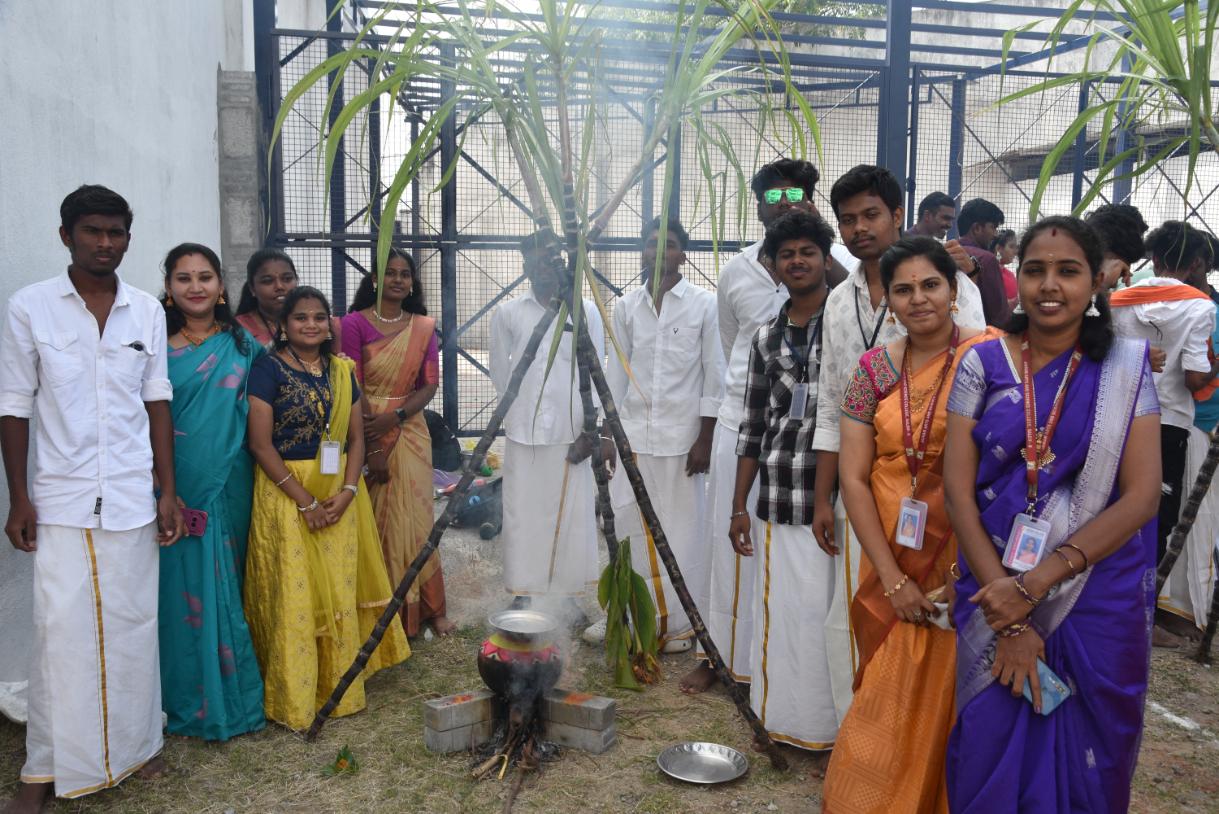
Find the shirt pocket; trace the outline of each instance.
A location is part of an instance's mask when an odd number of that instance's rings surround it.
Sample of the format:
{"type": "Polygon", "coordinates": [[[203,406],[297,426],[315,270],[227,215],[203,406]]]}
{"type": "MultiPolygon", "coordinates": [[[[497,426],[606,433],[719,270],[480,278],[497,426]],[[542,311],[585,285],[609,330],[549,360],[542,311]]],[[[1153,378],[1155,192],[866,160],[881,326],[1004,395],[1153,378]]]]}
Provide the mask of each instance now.
{"type": "Polygon", "coordinates": [[[54,387],[70,385],[78,381],[84,370],[84,364],[80,357],[81,352],[81,344],[76,334],[72,332],[46,330],[35,332],[35,338],[39,355],[40,377],[54,387]]]}
{"type": "Polygon", "coordinates": [[[662,329],[664,337],[664,347],[669,350],[684,353],[692,352],[698,348],[701,338],[702,323],[698,319],[682,321],[667,326],[662,329]]]}
{"type": "Polygon", "coordinates": [[[106,352],[108,368],[119,382],[129,386],[140,386],[144,378],[148,363],[154,355],[147,338],[134,336],[125,338],[119,342],[118,346],[107,348],[106,352]]]}

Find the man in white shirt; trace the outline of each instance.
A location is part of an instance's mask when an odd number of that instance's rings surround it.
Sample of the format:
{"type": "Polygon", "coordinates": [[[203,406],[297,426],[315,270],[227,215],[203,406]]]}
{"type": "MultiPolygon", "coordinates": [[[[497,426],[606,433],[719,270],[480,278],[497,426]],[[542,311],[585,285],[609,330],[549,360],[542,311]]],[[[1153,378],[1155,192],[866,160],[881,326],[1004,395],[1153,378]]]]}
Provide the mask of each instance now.
{"type": "MultiPolygon", "coordinates": [[[[576,599],[597,581],[597,544],[594,500],[595,486],[589,458],[595,438],[583,434],[584,415],[575,367],[572,319],[569,315],[564,326],[556,319],[547,330],[536,358],[528,369],[503,425],[506,439],[503,467],[503,540],[505,585],[517,608],[528,605],[531,596],[576,599]],[[547,369],[548,356],[556,329],[563,334],[551,366],[547,369]]],[[[521,250],[532,292],[500,305],[492,315],[489,370],[499,398],[503,399],[512,373],[550,300],[559,292],[560,281],[546,261],[542,232],[522,239],[521,250]]],[[[589,334],[599,354],[604,344],[603,324],[594,303],[583,299],[589,334]]]]}
{"type": "MultiPolygon", "coordinates": [[[[1147,235],[1146,250],[1153,263],[1155,275],[1111,294],[1113,328],[1116,335],[1144,339],[1164,353],[1163,368],[1153,374],[1161,412],[1162,491],[1158,517],[1157,562],[1164,557],[1168,539],[1180,513],[1187,452],[1194,412],[1193,393],[1207,385],[1219,372],[1219,362],[1213,367],[1207,353],[1207,341],[1215,327],[1215,308],[1206,291],[1205,274],[1212,264],[1211,247],[1207,235],[1183,222],[1170,220],[1147,235]]],[[[1201,569],[1210,571],[1210,544],[1206,544],[1180,558],[1174,572],[1201,569]]],[[[1193,620],[1193,610],[1186,594],[1175,603],[1166,595],[1162,603],[1193,620]]]]}
{"type": "Polygon", "coordinates": [[[156,774],[163,770],[157,619],[159,546],[173,544],[185,531],[176,500],[164,311],[154,297],[125,285],[115,273],[129,245],[132,215],[126,200],[103,186],[81,186],[62,203],[60,237],[72,257],[66,273],[19,290],[9,301],[0,346],[0,435],[10,499],[6,533],[14,547],[34,554],[34,629],[25,761],[19,791],[5,811],[39,811],[52,791],[63,797],[76,797],[116,785],[133,772],[156,774]],[[27,489],[30,418],[37,417],[32,486],[27,489]],[[154,498],[153,471],[161,489],[154,498]]]}
{"type": "MultiPolygon", "coordinates": [[[[738,555],[727,542],[735,478],[737,437],[744,414],[744,397],[752,341],[759,327],[775,318],[789,293],[760,256],[761,239],[730,259],[721,271],[716,292],[719,334],[726,364],[725,389],[714,434],[706,526],[703,537],[709,568],[699,583],[688,580],[710,634],[734,678],[749,683],[755,560],[738,555]]],[[[810,162],[782,158],[759,169],[750,183],[756,199],[758,218],[764,229],[793,208],[817,212],[812,200],[819,173],[810,162]]],[[[835,243],[826,276],[831,285],[844,278],[856,263],[843,246],[835,243]]],[[[694,693],[705,691],[716,678],[705,662],[679,682],[683,692],[694,693]]],[[[756,505],[757,487],[749,496],[749,505],[756,505]]]]}
{"type": "MultiPolygon", "coordinates": [[[[836,557],[834,597],[826,623],[826,639],[834,699],[841,722],[853,694],[852,685],[857,665],[848,612],[856,589],[861,548],[850,533],[842,501],[835,502],[838,465],[840,407],[844,390],[864,351],[895,339],[904,332],[899,323],[887,316],[879,268],[880,258],[901,236],[903,190],[899,181],[888,169],[862,164],[845,173],[832,187],[830,197],[841,237],[860,264],[845,283],[832,290],[825,304],[821,362],[817,399],[817,424],[812,446],[817,451],[814,535],[825,552],[836,557]]],[[[984,329],[985,321],[980,293],[965,271],[973,268],[971,257],[956,245],[948,247],[958,266],[957,280],[956,321],[963,327],[984,329]]]]}
{"type": "MultiPolygon", "coordinates": [[[[617,352],[610,352],[607,379],[648,493],[685,580],[700,585],[707,565],[702,543],[706,496],[705,475],[709,468],[714,427],[722,393],[723,359],[717,326],[715,294],[693,285],[682,276],[689,236],[677,219],[655,220],[644,233],[642,260],[642,286],[623,295],[613,311],[613,332],[627,366],[617,352]],[[663,245],[659,244],[662,224],[665,232],[663,245]]],[[[619,471],[610,485],[618,537],[630,537],[633,569],[646,579],[657,609],[657,634],[664,653],[683,652],[691,648],[693,632],[644,524],[626,475],[619,471]]]]}

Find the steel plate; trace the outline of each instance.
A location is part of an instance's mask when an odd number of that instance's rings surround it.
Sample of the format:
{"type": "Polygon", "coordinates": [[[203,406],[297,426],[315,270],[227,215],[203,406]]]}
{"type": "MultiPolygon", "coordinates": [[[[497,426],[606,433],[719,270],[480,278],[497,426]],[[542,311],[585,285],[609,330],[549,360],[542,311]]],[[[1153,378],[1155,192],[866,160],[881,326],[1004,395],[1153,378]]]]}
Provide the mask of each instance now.
{"type": "Polygon", "coordinates": [[[743,776],[748,771],[748,761],[742,753],[729,747],[709,742],[685,742],[667,748],[658,755],[657,763],[661,771],[675,779],[698,784],[713,784],[731,781],[743,776]]]}
{"type": "Polygon", "coordinates": [[[559,623],[554,617],[539,611],[528,609],[513,609],[496,612],[487,619],[493,629],[514,639],[529,641],[545,638],[555,634],[559,627],[559,623]]]}

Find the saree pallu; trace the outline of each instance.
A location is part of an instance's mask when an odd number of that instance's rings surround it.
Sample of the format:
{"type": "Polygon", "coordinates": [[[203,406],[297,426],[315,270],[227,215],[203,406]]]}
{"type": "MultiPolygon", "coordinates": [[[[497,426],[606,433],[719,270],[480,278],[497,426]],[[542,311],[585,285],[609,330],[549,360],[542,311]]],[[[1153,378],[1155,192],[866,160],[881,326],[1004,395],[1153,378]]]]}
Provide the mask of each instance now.
{"type": "MultiPolygon", "coordinates": [[[[418,412],[380,438],[377,445],[388,450],[389,483],[372,484],[369,489],[390,584],[396,587],[425,543],[433,525],[433,473],[430,437],[422,411],[418,412]]],[[[364,345],[362,351],[365,394],[375,415],[399,409],[414,389],[435,324],[432,318],[414,315],[409,328],[397,334],[364,345]]],[[[424,621],[446,615],[444,583],[439,554],[435,552],[426,562],[408,593],[401,610],[402,624],[408,636],[416,635],[424,621]]]]}
{"type": "MultiPolygon", "coordinates": [[[[336,524],[311,532],[296,504],[259,468],[256,473],[245,586],[246,613],[265,684],[266,716],[295,730],[307,727],[356,656],[392,593],[381,556],[371,502],[361,477],[357,496],[336,524]]],[[[365,707],[364,681],[372,673],[405,660],[411,654],[402,629],[391,625],[361,674],[353,682],[332,716],[339,717],[357,712],[365,707]]],[[[331,356],[329,365],[332,394],[331,433],[333,438],[346,438],[351,406],[351,362],[331,356]]],[[[322,475],[319,459],[284,461],[289,471],[312,494],[323,500],[342,490],[347,457],[342,454],[338,474],[322,475]]]]}
{"type": "Polygon", "coordinates": [[[196,347],[191,345],[169,352],[168,369],[173,388],[174,464],[178,495],[188,508],[205,511],[209,517],[202,537],[185,536],[174,545],[160,549],[159,633],[162,700],[169,733],[220,741],[264,727],[263,685],[242,606],[242,581],[252,496],[253,462],[244,447],[247,415],[246,385],[249,368],[262,350],[247,336],[244,350],[224,331],[196,347]]]}
{"type": "MultiPolygon", "coordinates": [[[[849,612],[860,661],[853,702],[842,724],[828,770],[823,794],[825,810],[836,814],[861,812],[916,813],[947,811],[944,756],[954,717],[955,637],[953,631],[899,622],[874,568],[865,553],[860,562],[859,585],[849,612]]],[[[956,555],[956,544],[944,506],[942,482],[947,393],[951,383],[951,370],[937,401],[915,496],[929,505],[922,550],[915,550],[893,543],[902,499],[910,494],[911,478],[904,451],[899,373],[883,346],[864,354],[843,402],[844,415],[874,424],[876,452],[870,482],[880,520],[899,568],[927,595],[944,587],[956,555]]],[[[912,427],[919,432],[945,360],[942,353],[912,373],[912,427]]],[[[989,332],[967,340],[958,347],[957,362],[969,347],[994,335],[989,332]]]]}
{"type": "MultiPolygon", "coordinates": [[[[958,635],[957,697],[958,717],[948,745],[949,802],[953,812],[1115,812],[1127,810],[1140,740],[1148,676],[1155,587],[1155,520],[1151,521],[1115,552],[1065,583],[1037,606],[1030,619],[1045,641],[1046,665],[1072,687],[1072,695],[1048,716],[1037,715],[1029,702],[998,683],[990,674],[995,636],[976,605],[960,600],[954,609],[958,635]]],[[[1117,499],[1117,475],[1132,419],[1159,411],[1147,358],[1147,343],[1117,339],[1102,363],[1084,357],[1067,389],[1060,423],[1050,445],[1055,458],[1040,470],[1038,516],[1051,524],[1047,555],[1117,499]]],[[[962,360],[949,401],[950,412],[978,420],[972,434],[979,451],[977,500],[982,522],[999,552],[1005,545],[1015,515],[1026,509],[1023,395],[1016,366],[1001,340],[979,344],[962,360]]],[[[1070,357],[1067,351],[1034,375],[1038,426],[1043,426],[1070,357]]],[[[970,597],[980,586],[962,558],[958,597],[970,597]]]]}

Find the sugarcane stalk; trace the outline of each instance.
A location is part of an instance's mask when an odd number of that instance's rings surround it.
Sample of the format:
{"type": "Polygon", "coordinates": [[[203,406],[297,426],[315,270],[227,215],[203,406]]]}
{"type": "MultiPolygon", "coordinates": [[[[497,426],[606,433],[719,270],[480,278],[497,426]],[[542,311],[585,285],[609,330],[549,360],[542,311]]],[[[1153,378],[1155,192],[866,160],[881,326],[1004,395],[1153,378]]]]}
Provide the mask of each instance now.
{"type": "Polygon", "coordinates": [[[605,426],[609,428],[615,442],[624,472],[631,486],[645,524],[651,534],[654,547],[669,575],[673,589],[690,621],[696,637],[705,652],[715,674],[725,686],[736,707],[751,728],[757,741],[763,748],[775,769],[782,771],[787,769],[789,763],[750,706],[748,697],[730,674],[718,649],[709,634],[669,545],[640,473],[595,349],[584,322],[578,327],[577,356],[580,366],[588,371],[601,401],[605,426]]]}
{"type": "Polygon", "coordinates": [[[618,551],[618,539],[616,534],[615,519],[609,489],[609,478],[605,468],[596,423],[596,413],[591,394],[591,379],[588,371],[584,365],[578,365],[579,388],[584,414],[584,432],[594,437],[592,447],[591,462],[597,489],[596,507],[601,518],[602,531],[611,563],[616,560],[618,551]]]}
{"type": "MultiPolygon", "coordinates": [[[[1211,653],[1211,648],[1217,625],[1219,625],[1219,578],[1214,583],[1211,605],[1202,639],[1194,658],[1200,663],[1207,665],[1212,664],[1211,653]]],[[[1212,550],[1212,562],[1219,567],[1219,552],[1212,550]]]]}
{"type": "Polygon", "coordinates": [[[362,671],[396,616],[419,573],[429,559],[436,551],[442,536],[452,523],[462,500],[468,492],[508,411],[516,399],[523,379],[535,359],[542,340],[561,307],[561,300],[552,299],[533,331],[520,358],[514,368],[504,394],[491,416],[485,430],[466,463],[461,477],[451,495],[444,511],[434,524],[425,545],[411,563],[354,661],[343,675],[325,703],[318,711],[305,737],[306,741],[313,741],[330,715],[340,702],[355,679],[362,671]]]}
{"type": "MultiPolygon", "coordinates": [[[[1173,530],[1163,557],[1158,565],[1156,583],[1157,598],[1173,569],[1196,519],[1201,503],[1205,498],[1210,488],[1216,469],[1219,465],[1219,431],[1211,434],[1211,439],[1206,456],[1176,525],[1173,530]]],[[[1210,619],[1214,619],[1214,606],[1210,619]]],[[[1208,619],[1208,629],[1212,626],[1208,619]]],[[[1209,641],[1206,649],[1209,653],[1209,641]]]]}

